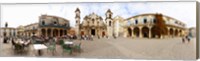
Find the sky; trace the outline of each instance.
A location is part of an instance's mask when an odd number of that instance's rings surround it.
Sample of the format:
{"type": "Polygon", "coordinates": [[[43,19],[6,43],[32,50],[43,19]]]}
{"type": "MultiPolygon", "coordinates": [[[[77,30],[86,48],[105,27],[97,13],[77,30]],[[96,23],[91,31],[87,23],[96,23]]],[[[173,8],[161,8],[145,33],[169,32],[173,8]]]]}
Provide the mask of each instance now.
{"type": "Polygon", "coordinates": [[[1,27],[4,27],[6,21],[7,23],[8,21],[8,27],[17,27],[21,25],[27,25],[33,23],[39,22],[39,16],[43,15],[44,14],[50,15],[57,16],[70,20],[70,26],[74,27],[75,25],[75,12],[76,8],[79,8],[81,12],[81,21],[83,20],[84,16],[85,16],[94,12],[95,13],[98,15],[102,16],[103,19],[105,19],[105,14],[108,9],[112,9],[111,10],[113,13],[113,17],[118,16],[118,15],[126,19],[127,18],[137,15],[141,14],[150,13],[161,13],[164,15],[166,15],[181,21],[182,23],[183,21],[186,25],[186,27],[196,27],[196,2],[132,2],[128,3],[129,2],[125,3],[73,3],[55,4],[13,4],[1,5],[1,27]]]}

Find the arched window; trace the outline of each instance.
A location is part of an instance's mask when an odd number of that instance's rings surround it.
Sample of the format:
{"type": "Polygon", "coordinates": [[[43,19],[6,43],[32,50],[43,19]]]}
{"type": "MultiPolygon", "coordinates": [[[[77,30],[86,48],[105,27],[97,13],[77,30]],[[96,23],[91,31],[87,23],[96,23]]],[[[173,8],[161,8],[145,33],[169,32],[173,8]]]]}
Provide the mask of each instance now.
{"type": "Polygon", "coordinates": [[[153,19],[153,23],[156,23],[157,22],[155,18],[153,19]]]}
{"type": "Polygon", "coordinates": [[[109,21],[109,26],[111,26],[111,21],[109,21]]]}
{"type": "Polygon", "coordinates": [[[57,24],[56,20],[55,22],[54,20],[54,24],[57,24]]]}
{"type": "Polygon", "coordinates": [[[97,25],[99,25],[99,21],[98,20],[97,25]]]}
{"type": "Polygon", "coordinates": [[[42,25],[45,25],[45,21],[42,21],[42,25]]]}
{"type": "Polygon", "coordinates": [[[65,23],[66,26],[69,26],[67,25],[69,24],[65,23]]]}
{"type": "Polygon", "coordinates": [[[138,20],[136,18],[135,23],[136,24],[138,24],[138,20]]]}
{"type": "Polygon", "coordinates": [[[35,29],[35,27],[31,28],[34,29],[35,29]]]}
{"type": "Polygon", "coordinates": [[[109,18],[111,18],[111,14],[109,14],[109,18]]]}
{"type": "Polygon", "coordinates": [[[143,21],[145,23],[147,23],[147,19],[145,17],[143,21]]]}
{"type": "Polygon", "coordinates": [[[94,19],[92,19],[92,23],[94,24],[94,19]]]}
{"type": "Polygon", "coordinates": [[[88,24],[91,22],[87,21],[88,24]]]}

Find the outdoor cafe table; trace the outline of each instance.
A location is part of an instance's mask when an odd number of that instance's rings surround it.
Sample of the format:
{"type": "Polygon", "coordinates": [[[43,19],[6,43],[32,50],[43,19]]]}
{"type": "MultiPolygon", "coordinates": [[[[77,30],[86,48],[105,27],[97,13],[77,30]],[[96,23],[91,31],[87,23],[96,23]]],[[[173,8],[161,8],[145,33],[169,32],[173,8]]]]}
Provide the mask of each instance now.
{"type": "Polygon", "coordinates": [[[66,41],[63,43],[69,47],[72,47],[73,46],[73,42],[69,41],[66,41]]]}
{"type": "Polygon", "coordinates": [[[35,44],[33,45],[35,50],[38,50],[38,53],[40,57],[42,55],[41,52],[42,49],[46,49],[48,47],[43,44],[35,44]]]}
{"type": "Polygon", "coordinates": [[[72,43],[74,42],[66,41],[65,40],[65,44],[70,45],[74,44],[72,43]]]}
{"type": "Polygon", "coordinates": [[[15,43],[22,44],[26,43],[25,42],[21,40],[17,40],[16,42],[15,40],[15,43]]]}

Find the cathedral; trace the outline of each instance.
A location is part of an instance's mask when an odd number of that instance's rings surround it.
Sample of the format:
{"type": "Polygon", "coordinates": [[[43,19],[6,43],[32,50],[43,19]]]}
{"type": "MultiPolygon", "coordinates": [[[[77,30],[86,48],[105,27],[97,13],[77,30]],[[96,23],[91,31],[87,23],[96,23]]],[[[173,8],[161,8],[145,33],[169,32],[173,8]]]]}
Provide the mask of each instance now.
{"type": "Polygon", "coordinates": [[[94,13],[92,13],[88,15],[86,15],[83,19],[82,23],[80,23],[80,16],[81,12],[78,7],[75,11],[76,15],[75,17],[76,21],[75,30],[76,28],[76,34],[79,35],[90,35],[102,37],[106,37],[113,36],[114,28],[113,30],[114,25],[113,27],[113,21],[112,14],[113,14],[109,8],[105,14],[106,16],[105,22],[104,19],[102,17],[94,13]]]}

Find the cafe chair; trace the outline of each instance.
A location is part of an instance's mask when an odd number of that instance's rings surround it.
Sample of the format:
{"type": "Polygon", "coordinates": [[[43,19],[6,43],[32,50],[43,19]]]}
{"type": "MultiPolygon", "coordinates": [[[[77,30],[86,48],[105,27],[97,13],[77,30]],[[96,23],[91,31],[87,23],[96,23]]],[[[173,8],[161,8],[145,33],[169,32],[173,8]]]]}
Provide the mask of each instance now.
{"type": "Polygon", "coordinates": [[[79,44],[74,46],[75,51],[79,51],[77,52],[81,53],[81,43],[79,43],[79,44]]]}
{"type": "Polygon", "coordinates": [[[70,45],[65,45],[64,42],[64,40],[60,40],[59,43],[63,49],[63,53],[62,53],[64,56],[64,52],[68,52],[71,56],[72,52],[72,47],[68,46],[70,45]]]}
{"type": "Polygon", "coordinates": [[[47,51],[51,51],[54,56],[54,52],[56,52],[56,43],[55,42],[51,42],[53,43],[51,44],[47,47],[47,51]]]}
{"type": "Polygon", "coordinates": [[[64,52],[68,52],[71,56],[72,52],[72,48],[66,45],[62,45],[63,51],[62,55],[63,54],[64,56],[64,52]]]}

